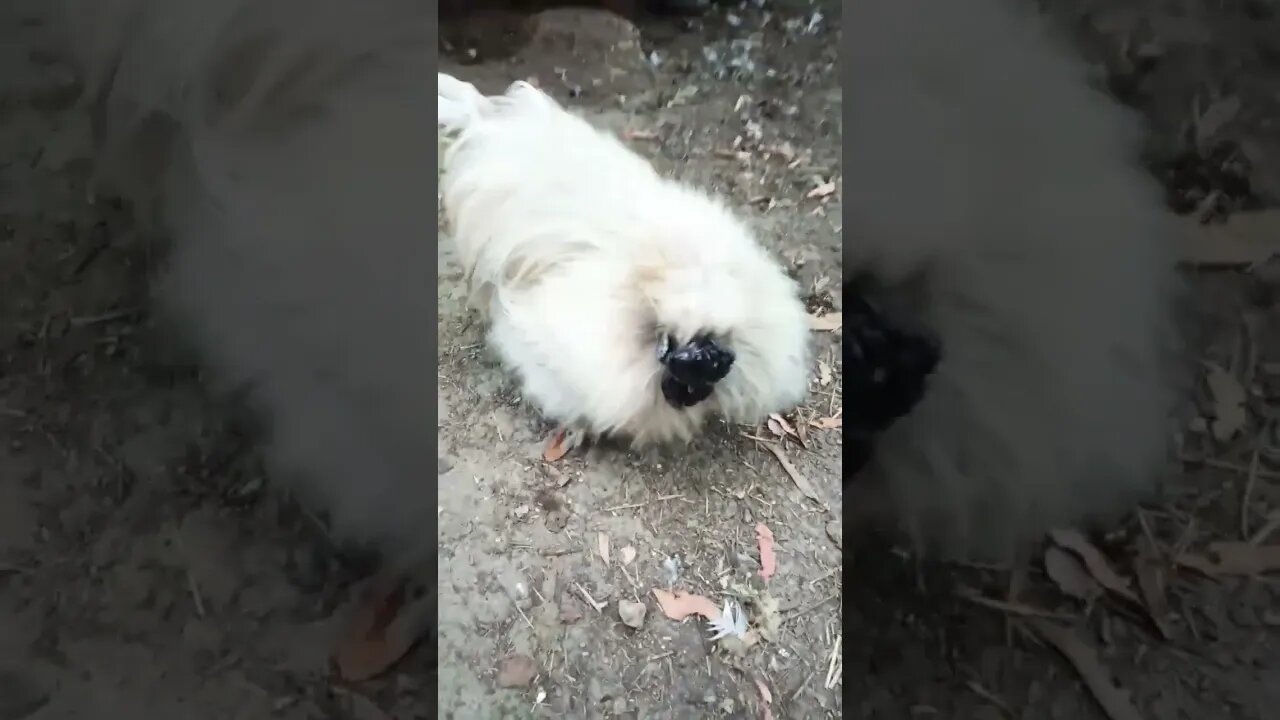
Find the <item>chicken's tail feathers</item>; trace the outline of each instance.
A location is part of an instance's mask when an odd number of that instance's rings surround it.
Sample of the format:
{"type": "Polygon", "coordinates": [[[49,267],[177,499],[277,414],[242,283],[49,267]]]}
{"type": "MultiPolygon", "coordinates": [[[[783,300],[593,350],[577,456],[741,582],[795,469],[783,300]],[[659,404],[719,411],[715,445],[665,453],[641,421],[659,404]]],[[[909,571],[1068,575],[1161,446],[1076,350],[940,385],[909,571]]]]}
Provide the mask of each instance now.
{"type": "Polygon", "coordinates": [[[473,121],[481,116],[492,104],[491,99],[483,95],[475,86],[444,73],[438,73],[438,128],[448,131],[462,131],[473,121]]]}
{"type": "Polygon", "coordinates": [[[517,108],[524,110],[536,108],[546,109],[559,108],[554,100],[532,85],[524,81],[518,81],[512,84],[502,96],[486,96],[473,85],[445,73],[438,73],[438,129],[450,134],[462,132],[474,122],[486,116],[505,109],[517,108]]]}

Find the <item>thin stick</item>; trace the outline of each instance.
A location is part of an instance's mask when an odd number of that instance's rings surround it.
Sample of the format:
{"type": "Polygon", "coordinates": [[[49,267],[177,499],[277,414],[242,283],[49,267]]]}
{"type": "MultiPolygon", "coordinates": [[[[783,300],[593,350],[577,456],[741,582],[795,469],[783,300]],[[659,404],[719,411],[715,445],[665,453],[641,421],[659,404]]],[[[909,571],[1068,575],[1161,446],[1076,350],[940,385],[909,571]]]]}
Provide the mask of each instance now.
{"type": "Polygon", "coordinates": [[[598,612],[602,612],[606,604],[597,602],[588,592],[585,588],[575,581],[574,585],[593,608],[598,612]]]}
{"type": "Polygon", "coordinates": [[[1076,620],[1075,616],[1070,614],[1043,610],[1025,605],[1000,601],[973,593],[958,593],[959,597],[975,604],[995,610],[1027,617],[1066,620],[1076,620]]]}
{"type": "Polygon", "coordinates": [[[828,669],[824,683],[824,688],[829,690],[833,688],[838,677],[838,670],[843,666],[840,662],[840,654],[842,642],[842,634],[838,634],[836,638],[829,658],[828,669]]]}
{"type": "Polygon", "coordinates": [[[640,508],[658,502],[662,502],[685,498],[684,494],[674,494],[661,496],[644,502],[630,503],[603,508],[600,512],[614,512],[622,510],[640,508]]]}
{"type": "Polygon", "coordinates": [[[1258,475],[1261,455],[1261,444],[1266,434],[1265,428],[1260,434],[1253,450],[1244,488],[1241,498],[1241,502],[1239,523],[1241,539],[1246,540],[1250,537],[1250,519],[1252,498],[1258,475]]]}

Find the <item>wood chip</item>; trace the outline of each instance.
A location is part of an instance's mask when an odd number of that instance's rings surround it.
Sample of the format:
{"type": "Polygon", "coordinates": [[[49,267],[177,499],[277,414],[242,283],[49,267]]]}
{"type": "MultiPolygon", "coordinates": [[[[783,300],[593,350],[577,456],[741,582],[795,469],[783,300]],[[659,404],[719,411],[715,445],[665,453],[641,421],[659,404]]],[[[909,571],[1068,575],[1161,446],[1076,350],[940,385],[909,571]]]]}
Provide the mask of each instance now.
{"type": "Polygon", "coordinates": [[[829,181],[820,184],[812,189],[806,194],[806,198],[813,199],[818,199],[825,198],[835,193],[836,189],[836,185],[834,181],[829,181]]]}
{"type": "Polygon", "coordinates": [[[810,329],[819,332],[833,332],[841,329],[842,325],[842,312],[832,312],[819,316],[809,315],[810,329]]]}
{"type": "Polygon", "coordinates": [[[1182,263],[1203,268],[1245,268],[1261,263],[1280,251],[1280,208],[1260,211],[1235,213],[1225,223],[1201,224],[1190,220],[1180,238],[1182,246],[1180,252],[1182,263]]]}
{"type": "Polygon", "coordinates": [[[1255,545],[1249,542],[1216,542],[1210,544],[1205,554],[1183,554],[1177,559],[1178,564],[1193,569],[1211,577],[1242,576],[1253,576],[1280,571],[1280,545],[1255,545]]]}
{"type": "Polygon", "coordinates": [[[1037,634],[1061,653],[1074,668],[1087,688],[1106,714],[1112,720],[1143,720],[1132,700],[1128,690],[1118,687],[1113,680],[1110,673],[1104,666],[1096,650],[1076,633],[1055,623],[1040,619],[1029,619],[1028,623],[1037,634]]]}
{"type": "Polygon", "coordinates": [[[815,428],[827,430],[832,429],[838,429],[842,428],[842,419],[838,412],[836,416],[810,420],[809,424],[815,428]]]}

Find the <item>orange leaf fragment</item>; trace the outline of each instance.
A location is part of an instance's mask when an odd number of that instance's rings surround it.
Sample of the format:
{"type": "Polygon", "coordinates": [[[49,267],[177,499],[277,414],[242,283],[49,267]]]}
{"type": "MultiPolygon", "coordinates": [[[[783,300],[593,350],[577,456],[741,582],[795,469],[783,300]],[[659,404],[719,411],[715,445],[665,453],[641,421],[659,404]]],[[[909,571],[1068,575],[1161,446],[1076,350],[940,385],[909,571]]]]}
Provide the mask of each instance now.
{"type": "Polygon", "coordinates": [[[702,596],[681,591],[671,592],[654,588],[652,592],[664,614],[672,620],[680,621],[691,615],[699,615],[708,620],[717,620],[721,615],[720,609],[710,600],[702,596]]]}
{"type": "Polygon", "coordinates": [[[771,530],[763,523],[758,523],[755,527],[760,554],[761,569],[759,573],[764,580],[769,580],[776,571],[776,558],[774,550],[775,539],[771,530]]]}
{"type": "Polygon", "coordinates": [[[372,678],[384,672],[406,655],[420,636],[408,625],[396,621],[406,602],[406,589],[402,581],[393,586],[381,585],[362,605],[350,627],[348,636],[337,649],[334,659],[340,677],[345,680],[358,682],[372,678]]]}
{"type": "Polygon", "coordinates": [[[569,450],[565,443],[567,432],[567,428],[560,428],[553,433],[548,444],[543,453],[543,459],[548,462],[556,462],[565,456],[569,450]]]}

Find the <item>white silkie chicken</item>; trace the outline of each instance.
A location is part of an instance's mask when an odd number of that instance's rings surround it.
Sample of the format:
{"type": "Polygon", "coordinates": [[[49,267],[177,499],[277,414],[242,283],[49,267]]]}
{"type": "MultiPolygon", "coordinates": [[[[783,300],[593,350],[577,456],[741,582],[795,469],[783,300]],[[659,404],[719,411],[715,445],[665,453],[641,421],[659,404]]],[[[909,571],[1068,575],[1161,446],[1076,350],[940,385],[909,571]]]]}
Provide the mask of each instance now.
{"type": "Polygon", "coordinates": [[[1140,130],[1137,118],[1086,83],[1085,66],[1026,9],[1006,0],[940,3],[923,0],[861,0],[845,7],[848,50],[844,72],[851,108],[844,130],[846,152],[845,333],[846,472],[858,474],[846,491],[875,487],[889,498],[891,516],[925,548],[949,556],[1003,559],[1052,528],[1108,518],[1152,493],[1169,454],[1170,416],[1180,384],[1173,320],[1177,281],[1171,249],[1176,229],[1156,183],[1139,164],[1140,130]]]}
{"type": "Polygon", "coordinates": [[[528,83],[516,82],[502,96],[486,97],[468,83],[439,74],[438,109],[441,133],[456,136],[444,156],[441,189],[446,219],[477,307],[490,323],[489,340],[505,364],[519,376],[525,397],[568,431],[568,446],[597,436],[617,436],[639,444],[688,440],[713,415],[734,423],[751,423],[800,403],[806,394],[809,374],[808,320],[796,285],[732,211],[707,194],[660,176],[647,161],[528,83]]]}
{"type": "MultiPolygon", "coordinates": [[[[99,186],[155,211],[171,247],[157,297],[194,341],[219,385],[243,389],[265,421],[272,478],[330,517],[332,537],[380,551],[390,570],[401,571],[434,560],[436,390],[427,371],[436,364],[434,256],[430,229],[436,217],[421,195],[432,182],[429,90],[421,77],[436,43],[430,32],[433,7],[419,0],[225,0],[61,0],[63,29],[85,79],[86,98],[95,117],[99,186]]],[[[427,595],[421,616],[434,620],[434,591],[427,595]]]]}

